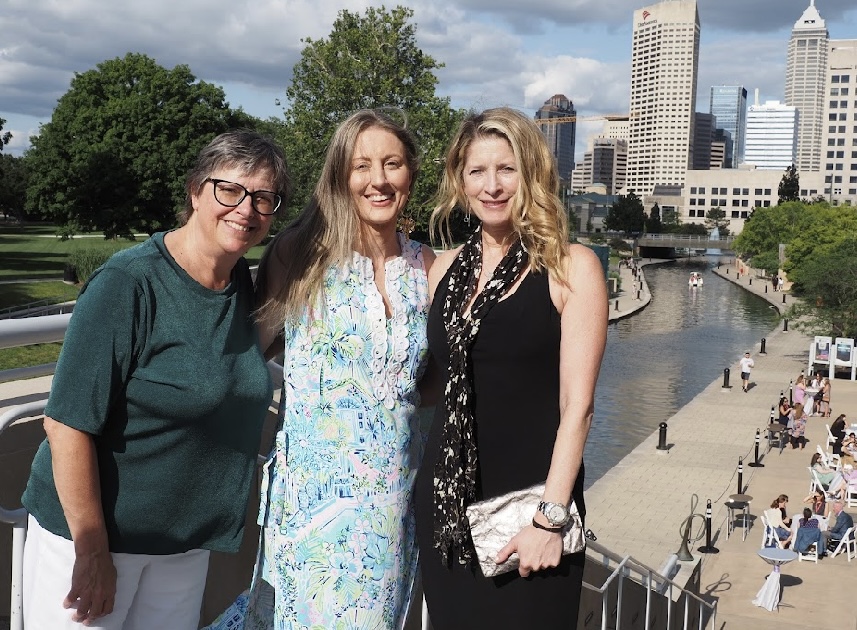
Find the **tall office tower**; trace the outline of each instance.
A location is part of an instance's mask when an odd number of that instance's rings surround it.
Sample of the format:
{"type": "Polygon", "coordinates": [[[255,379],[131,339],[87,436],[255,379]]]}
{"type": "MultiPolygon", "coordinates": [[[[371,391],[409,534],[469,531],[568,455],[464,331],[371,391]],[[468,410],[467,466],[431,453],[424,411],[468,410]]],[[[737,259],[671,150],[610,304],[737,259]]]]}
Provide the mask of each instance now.
{"type": "Polygon", "coordinates": [[[777,101],[768,101],[763,105],[758,104],[758,91],[756,103],[748,108],[746,132],[745,163],[754,165],[759,170],[784,170],[794,163],[797,144],[797,131],[799,115],[795,107],[784,105],[777,101]]]}
{"type": "Polygon", "coordinates": [[[571,174],[574,167],[574,152],[576,137],[576,120],[550,123],[540,121],[572,117],[576,117],[576,112],[572,101],[561,94],[556,94],[546,101],[542,107],[535,113],[535,121],[539,126],[547,141],[548,145],[556,159],[560,178],[565,185],[569,185],[571,180],[571,174]]]}
{"type": "Polygon", "coordinates": [[[629,117],[625,116],[610,116],[604,123],[601,135],[601,137],[627,140],[630,132],[629,117]]]}
{"type": "Polygon", "coordinates": [[[693,165],[692,147],[699,52],[700,26],[696,0],[668,0],[634,11],[631,68],[630,123],[627,189],[640,196],[652,194],[655,185],[662,184],[680,185],[684,183],[686,170],[693,165]]]}
{"type": "Polygon", "coordinates": [[[844,203],[857,206],[857,40],[831,40],[829,48],[829,63],[825,90],[825,104],[826,124],[823,136],[823,148],[826,156],[822,159],[824,175],[825,189],[824,193],[832,203],[844,203]]]}
{"type": "Polygon", "coordinates": [[[716,117],[718,128],[729,132],[732,142],[733,150],[731,155],[727,155],[727,162],[724,168],[736,168],[743,159],[745,129],[746,125],[747,91],[743,86],[712,86],[710,96],[710,113],[716,117]]]}
{"type": "Polygon", "coordinates": [[[696,112],[695,119],[693,141],[693,163],[692,168],[695,170],[705,170],[710,168],[712,142],[715,130],[717,126],[717,120],[713,115],[700,112],[696,112]]]}
{"type": "Polygon", "coordinates": [[[821,161],[824,105],[825,101],[825,84],[829,43],[829,35],[824,22],[814,4],[815,0],[810,0],[810,4],[798,21],[794,25],[788,47],[788,52],[785,91],[785,104],[796,108],[798,113],[797,153],[795,163],[799,171],[820,171],[821,161]]]}
{"type": "Polygon", "coordinates": [[[727,156],[733,156],[733,143],[729,132],[720,128],[715,128],[711,144],[711,149],[709,169],[720,169],[727,168],[727,156]]]}
{"type": "Polygon", "coordinates": [[[595,184],[603,184],[608,195],[615,194],[624,187],[627,173],[627,140],[616,138],[597,137],[589,141],[589,146],[582,161],[578,162],[572,176],[572,190],[581,191],[595,184]]]}

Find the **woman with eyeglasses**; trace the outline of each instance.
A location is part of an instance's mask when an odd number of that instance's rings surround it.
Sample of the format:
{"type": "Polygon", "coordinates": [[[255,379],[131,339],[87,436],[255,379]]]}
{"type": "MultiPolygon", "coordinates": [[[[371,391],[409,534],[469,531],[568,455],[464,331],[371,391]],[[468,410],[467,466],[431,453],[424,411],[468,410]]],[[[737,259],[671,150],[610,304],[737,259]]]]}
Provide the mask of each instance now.
{"type": "Polygon", "coordinates": [[[114,255],[88,279],[81,291],[65,337],[45,413],[46,440],[37,452],[22,503],[30,513],[24,559],[24,621],[27,628],[59,630],[86,627],[106,629],[141,628],[197,630],[210,550],[236,552],[240,545],[263,424],[271,398],[272,386],[253,321],[254,299],[251,275],[243,254],[263,239],[290,186],[283,152],[272,140],[253,131],[224,132],[203,148],[186,181],[186,204],[179,229],[155,234],[143,243],[114,255]]]}
{"type": "Polygon", "coordinates": [[[333,134],[313,196],[298,218],[268,245],[259,269],[256,287],[264,305],[258,315],[263,347],[270,357],[284,347],[284,378],[279,427],[271,457],[264,467],[260,519],[262,535],[253,585],[212,627],[229,629],[243,616],[243,628],[400,628],[406,618],[416,574],[417,556],[411,498],[414,479],[423,453],[429,417],[417,414],[422,400],[417,385],[427,366],[426,318],[429,306],[427,272],[435,253],[396,230],[419,169],[417,146],[411,133],[389,114],[363,109],[348,117],[333,134]]]}

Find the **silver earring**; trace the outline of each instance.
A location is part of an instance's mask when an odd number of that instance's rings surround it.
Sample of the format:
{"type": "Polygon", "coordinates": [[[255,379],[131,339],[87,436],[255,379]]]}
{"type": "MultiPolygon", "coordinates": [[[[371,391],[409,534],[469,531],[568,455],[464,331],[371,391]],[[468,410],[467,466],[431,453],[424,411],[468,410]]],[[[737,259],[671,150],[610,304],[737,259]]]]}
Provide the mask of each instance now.
{"type": "Polygon", "coordinates": [[[470,224],[470,221],[471,215],[469,211],[465,213],[465,217],[464,219],[465,223],[469,228],[470,224]]]}

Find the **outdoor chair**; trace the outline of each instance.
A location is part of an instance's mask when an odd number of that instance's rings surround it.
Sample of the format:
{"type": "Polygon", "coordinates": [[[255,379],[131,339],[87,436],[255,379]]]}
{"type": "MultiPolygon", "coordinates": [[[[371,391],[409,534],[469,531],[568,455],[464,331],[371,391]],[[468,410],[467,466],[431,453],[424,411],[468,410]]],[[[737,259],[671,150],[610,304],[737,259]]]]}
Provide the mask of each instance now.
{"type": "Polygon", "coordinates": [[[812,494],[816,489],[820,492],[824,493],[828,500],[832,498],[832,494],[827,491],[827,487],[823,484],[819,478],[817,473],[812,467],[808,467],[811,478],[809,494],[812,494]]]}
{"type": "Polygon", "coordinates": [[[772,547],[782,547],[781,543],[773,526],[769,522],[765,515],[761,513],[760,517],[763,528],[762,531],[762,541],[761,548],[772,547]]]}
{"type": "Polygon", "coordinates": [[[830,425],[826,423],[825,424],[827,434],[827,438],[826,449],[829,451],[831,445],[836,444],[836,438],[832,434],[830,430],[830,425]]]}
{"type": "Polygon", "coordinates": [[[845,550],[849,563],[853,558],[857,557],[857,541],[854,536],[854,528],[852,527],[846,530],[841,540],[837,541],[833,539],[830,540],[831,545],[838,542],[834,550],[830,553],[830,557],[833,558],[841,552],[845,550]]]}
{"type": "Polygon", "coordinates": [[[844,498],[848,508],[852,508],[857,507],[857,482],[852,481],[852,482],[846,485],[844,498]]]}
{"type": "Polygon", "coordinates": [[[797,552],[799,562],[806,560],[807,561],[812,561],[818,564],[818,544],[814,543],[804,552],[797,552]]]}

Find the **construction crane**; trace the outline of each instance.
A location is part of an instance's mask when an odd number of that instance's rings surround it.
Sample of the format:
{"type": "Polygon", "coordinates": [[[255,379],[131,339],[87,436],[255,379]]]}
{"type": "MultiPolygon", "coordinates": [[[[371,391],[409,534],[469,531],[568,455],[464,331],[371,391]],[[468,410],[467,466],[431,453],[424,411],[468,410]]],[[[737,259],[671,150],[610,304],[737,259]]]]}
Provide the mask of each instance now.
{"type": "Polygon", "coordinates": [[[630,115],[624,114],[607,114],[603,115],[579,116],[563,116],[551,118],[535,118],[534,121],[538,125],[545,124],[549,125],[576,122],[603,121],[615,121],[628,120],[630,115]]]}

